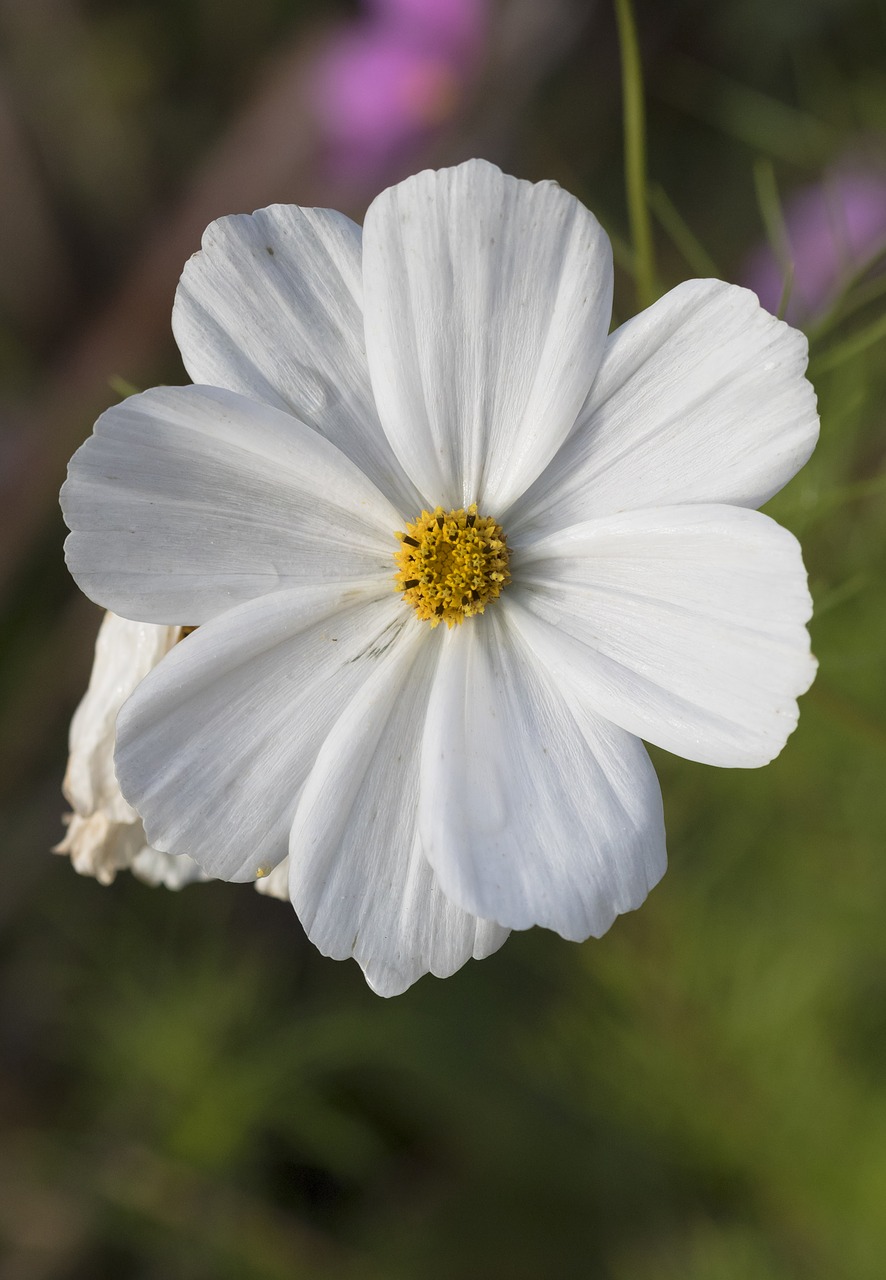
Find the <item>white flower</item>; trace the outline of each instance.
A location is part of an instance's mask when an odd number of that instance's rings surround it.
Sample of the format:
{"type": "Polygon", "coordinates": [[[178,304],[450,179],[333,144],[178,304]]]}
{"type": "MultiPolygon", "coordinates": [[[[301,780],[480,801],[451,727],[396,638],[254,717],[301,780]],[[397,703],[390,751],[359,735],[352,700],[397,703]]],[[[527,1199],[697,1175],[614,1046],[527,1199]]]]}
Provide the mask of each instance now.
{"type": "MultiPolygon", "coordinates": [[[[142,680],[181,638],[182,628],[129,621],[108,612],[100,625],[89,686],[72,719],[69,744],[70,754],[62,791],[74,810],[66,817],[67,835],[53,851],[68,855],[77,873],[92,876],[105,885],[112,883],[118,870],[130,869],[138,878],[150,884],[177,890],[192,882],[209,878],[191,858],[158,851],[148,845],[140,816],[123,798],[114,769],[115,723],[121,707],[142,680]]],[[[255,883],[261,892],[288,897],[276,873],[255,883]]]]}
{"type": "Polygon", "coordinates": [[[173,325],[193,387],[155,389],[110,409],[72,461],[64,495],[70,569],[88,595],[129,619],[200,626],[141,682],[118,718],[117,774],[155,849],[190,855],[209,875],[248,881],[290,855],[290,897],[309,936],[326,955],[357,958],[374,990],[393,995],[428,970],[442,976],[500,947],[509,929],[541,924],[573,940],[604,933],[617,914],[637,907],[666,868],[660,791],[641,737],[699,762],[759,766],[778,753],[797,720],[796,700],[815,674],[805,629],[811,606],[796,539],[756,510],[808,459],[819,429],[802,336],[761,310],[752,293],[715,281],[688,281],[608,337],[612,276],[609,242],[591,214],[553,183],[527,184],[479,162],[421,174],[383,193],[368,210],[364,231],[336,212],[279,207],[214,223],[183,273],[173,325]],[[454,542],[435,549],[439,516],[454,542]],[[474,610],[462,625],[431,626],[474,610]],[[410,554],[428,569],[410,579],[410,554]]]}

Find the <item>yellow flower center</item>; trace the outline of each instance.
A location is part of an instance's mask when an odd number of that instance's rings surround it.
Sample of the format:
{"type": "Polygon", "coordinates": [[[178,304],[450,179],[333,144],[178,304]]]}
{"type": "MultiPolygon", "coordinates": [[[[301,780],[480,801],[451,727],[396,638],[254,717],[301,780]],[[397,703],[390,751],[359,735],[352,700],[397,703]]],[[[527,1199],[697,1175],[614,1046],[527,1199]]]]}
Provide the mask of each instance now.
{"type": "Polygon", "coordinates": [[[397,566],[396,587],[415,609],[419,619],[430,621],[432,628],[444,620],[449,627],[462,624],[464,618],[483,613],[487,604],[498,597],[511,578],[508,568],[509,553],[502,527],[491,518],[479,516],[474,503],[468,509],[424,511],[405,531],[395,533],[401,544],[394,556],[397,566]]]}

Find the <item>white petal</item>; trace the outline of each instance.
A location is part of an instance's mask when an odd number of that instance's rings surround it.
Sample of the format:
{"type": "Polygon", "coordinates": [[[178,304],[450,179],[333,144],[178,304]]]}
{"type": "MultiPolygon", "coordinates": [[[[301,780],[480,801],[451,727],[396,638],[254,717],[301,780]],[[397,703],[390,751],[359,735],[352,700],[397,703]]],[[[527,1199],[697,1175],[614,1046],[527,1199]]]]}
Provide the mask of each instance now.
{"type": "Polygon", "coordinates": [[[204,234],[202,248],[185,267],[173,309],[173,327],[188,374],[195,383],[224,387],[288,411],[332,441],[404,512],[418,511],[416,492],[405,478],[379,423],[370,386],[364,344],[362,307],[361,228],[336,211],[276,205],[249,215],[228,216],[212,223],[204,234]]]}
{"type": "Polygon", "coordinates": [[[285,413],[215,387],[158,388],[130,398],[106,412],[97,422],[94,435],[75,453],[62,494],[63,513],[72,532],[65,546],[70,570],[86,594],[127,617],[195,626],[239,602],[301,582],[312,583],[348,580],[364,575],[391,579],[394,532],[402,522],[394,508],[342,453],[311,429],[285,413]]]}
{"type": "Polygon", "coordinates": [[[401,993],[425,972],[448,977],[472,957],[488,956],[504,942],[508,931],[467,914],[444,896],[418,844],[416,814],[418,800],[421,741],[428,698],[439,651],[440,634],[416,622],[410,650],[386,656],[336,724],[322,748],[300,800],[292,832],[290,894],[309,937],[323,953],[338,959],[356,958],[375,992],[388,996],[401,993]]]}
{"type": "Polygon", "coordinates": [[[141,815],[152,847],[190,856],[207,872],[229,880],[250,880],[267,873],[284,857],[299,791],[333,722],[386,652],[399,650],[403,625],[416,625],[396,595],[373,600],[371,589],[354,583],[349,587],[302,588],[265,596],[226,613],[182,641],[138,688],[119,716],[116,765],[123,792],[141,815]]]}
{"type": "Polygon", "coordinates": [[[430,702],[422,760],[420,827],[423,845],[445,893],[470,912],[519,930],[538,923],[576,941],[605,932],[618,914],[636,908],[666,869],[660,789],[642,743],[597,717],[557,686],[511,626],[510,611],[504,600],[447,637],[430,702]]]}
{"type": "Polygon", "coordinates": [[[122,705],[141,681],[173,646],[179,638],[181,628],[134,622],[106,612],[97,636],[94,661],[87,691],[74,714],[69,735],[70,756],[62,790],[78,815],[85,818],[100,811],[112,823],[133,823],[138,816],[123,797],[115,774],[113,760],[116,719],[122,705]]]}
{"type": "Polygon", "coordinates": [[[113,883],[119,870],[129,868],[145,844],[143,828],[137,814],[128,820],[118,820],[110,817],[104,809],[97,809],[87,814],[75,812],[66,816],[67,830],[64,838],[52,851],[67,856],[78,874],[92,877],[105,886],[113,883]]]}
{"type": "Polygon", "coordinates": [[[88,688],[72,720],[70,735],[70,757],[62,790],[76,811],[67,818],[67,833],[54,852],[68,855],[78,874],[93,876],[102,884],[112,884],[118,870],[130,868],[142,880],[175,888],[205,876],[190,860],[156,852],[147,846],[141,818],[123,796],[114,769],[115,725],[119,709],[149,671],[153,669],[180,638],[181,628],[133,622],[106,612],[97,637],[94,663],[88,688]]]}
{"type": "Polygon", "coordinates": [[[190,858],[161,852],[150,847],[143,840],[142,846],[133,858],[131,864],[132,873],[140,880],[147,884],[154,886],[161,885],[170,890],[178,890],[194,882],[204,882],[211,878],[190,858]]]}
{"type": "Polygon", "coordinates": [[[288,856],[282,859],[271,872],[255,880],[255,888],[262,895],[289,902],[289,860],[288,856]]]}
{"type": "Polygon", "coordinates": [[[454,169],[421,173],[378,196],[367,213],[364,234],[364,266],[366,345],[374,392],[382,422],[402,465],[430,503],[458,507],[477,501],[485,513],[496,514],[513,501],[547,464],[572,427],[598,368],[610,317],[612,278],[611,250],[603,229],[582,205],[552,182],[532,184],[509,177],[484,161],[471,161],[454,169]]]}
{"type": "Polygon", "coordinates": [[[530,612],[520,614],[520,629],[537,653],[599,712],[629,731],[692,760],[719,765],[754,767],[777,756],[798,719],[796,698],[808,688],[816,671],[805,626],[812,609],[797,539],[765,515],[740,508],[700,505],[629,512],[575,526],[522,551],[509,598],[530,612]]]}
{"type": "Polygon", "coordinates": [[[803,335],[765,312],[752,292],[714,280],[694,280],[683,283],[610,336],[599,373],[573,433],[547,470],[509,513],[507,530],[511,537],[530,527],[543,533],[615,511],[687,502],[728,503],[757,508],[777,491],[806,463],[817,441],[819,427],[814,391],[804,376],[808,345],[803,335]]]}
{"type": "MultiPolygon", "coordinates": [[[[106,809],[99,808],[85,815],[75,812],[66,816],[67,830],[64,838],[52,852],[67,855],[78,874],[93,877],[105,886],[113,883],[119,870],[129,869],[140,879],[151,885],[162,884],[169,889],[178,889],[194,881],[208,878],[191,859],[158,852],[147,845],[143,825],[136,812],[126,805],[132,814],[131,819],[120,820],[110,817],[106,809]]],[[[120,795],[121,806],[126,804],[120,795]]]]}
{"type": "Polygon", "coordinates": [[[70,733],[70,757],[62,790],[76,811],[68,816],[66,836],[53,851],[68,855],[76,871],[107,885],[113,882],[119,870],[128,869],[141,881],[174,889],[209,878],[190,858],[157,851],[148,845],[139,813],[123,798],[114,767],[115,729],[118,712],[137,686],[181,638],[181,628],[134,622],[106,612],[97,637],[94,663],[88,688],[73,718],[70,733]]]}

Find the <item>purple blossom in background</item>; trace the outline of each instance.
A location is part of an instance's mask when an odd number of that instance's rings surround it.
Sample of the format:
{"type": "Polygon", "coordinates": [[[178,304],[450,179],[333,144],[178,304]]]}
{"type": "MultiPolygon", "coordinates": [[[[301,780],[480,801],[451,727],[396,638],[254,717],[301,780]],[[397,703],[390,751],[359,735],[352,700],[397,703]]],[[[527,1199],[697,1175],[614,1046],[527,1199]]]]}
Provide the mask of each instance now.
{"type": "MultiPolygon", "coordinates": [[[[819,184],[800,190],[785,203],[785,220],[794,275],[786,318],[793,324],[827,311],[851,276],[866,266],[886,245],[886,176],[869,171],[843,169],[830,172],[819,184]]],[[[760,246],[747,258],[741,281],[756,292],[763,306],[777,313],[784,288],[784,271],[769,246],[760,246]]]]}
{"type": "Polygon", "coordinates": [[[340,31],[317,58],[312,85],[314,106],[327,143],[330,167],[339,175],[360,181],[381,179],[456,110],[482,56],[488,21],[489,0],[367,0],[365,17],[340,31]]]}
{"type": "Polygon", "coordinates": [[[403,34],[413,31],[422,40],[434,39],[451,52],[471,61],[486,31],[489,0],[366,0],[366,8],[378,22],[399,28],[403,34]]]}

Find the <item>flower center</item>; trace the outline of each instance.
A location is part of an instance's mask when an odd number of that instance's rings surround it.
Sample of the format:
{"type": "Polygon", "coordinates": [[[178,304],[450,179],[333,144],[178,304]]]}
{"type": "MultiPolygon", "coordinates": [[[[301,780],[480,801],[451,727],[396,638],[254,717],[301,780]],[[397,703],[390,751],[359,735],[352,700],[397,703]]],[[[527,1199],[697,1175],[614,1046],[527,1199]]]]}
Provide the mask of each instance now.
{"type": "Polygon", "coordinates": [[[430,622],[433,628],[442,620],[450,627],[461,624],[464,618],[483,613],[487,604],[498,597],[511,578],[508,568],[509,553],[502,527],[491,518],[479,516],[474,503],[467,509],[450,510],[447,514],[440,506],[432,513],[425,511],[405,531],[395,533],[402,546],[393,556],[397,565],[396,587],[415,609],[419,618],[430,622]]]}

